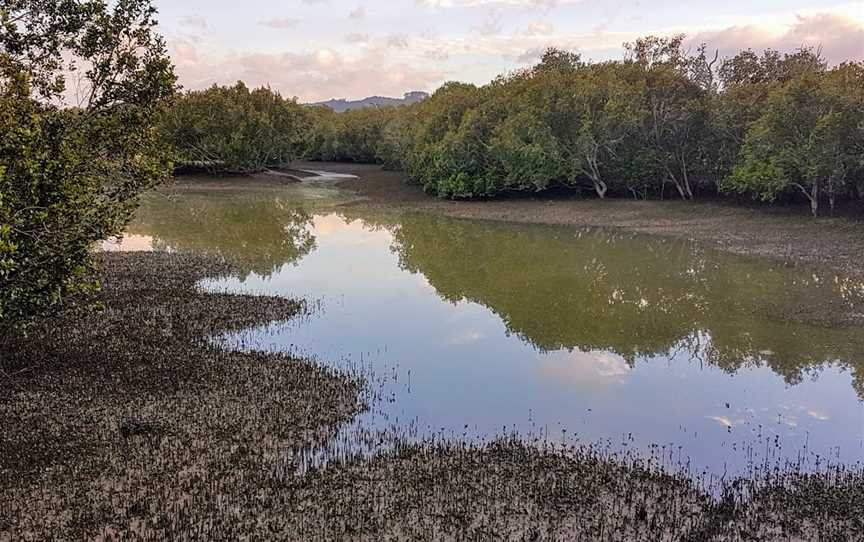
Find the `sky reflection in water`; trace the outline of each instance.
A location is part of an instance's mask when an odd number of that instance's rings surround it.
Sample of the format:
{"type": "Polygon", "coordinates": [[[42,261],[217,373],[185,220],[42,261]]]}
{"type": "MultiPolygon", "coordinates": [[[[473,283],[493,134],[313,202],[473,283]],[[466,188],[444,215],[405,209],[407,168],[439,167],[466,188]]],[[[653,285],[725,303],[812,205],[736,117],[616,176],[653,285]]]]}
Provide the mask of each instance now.
{"type": "Polygon", "coordinates": [[[206,288],[301,297],[323,301],[323,309],[306,321],[272,325],[229,337],[234,343],[287,349],[338,365],[360,363],[388,376],[387,391],[396,397],[360,423],[416,423],[424,434],[439,432],[488,436],[510,429],[558,438],[563,429],[584,441],[611,441],[646,450],[650,443],[671,445],[695,465],[719,473],[744,467],[752,451],[760,458],[779,435],[783,456],[794,458],[804,449],[848,463],[864,460],[864,340],[860,327],[812,325],[777,316],[788,315],[807,321],[815,307],[823,313],[859,301],[864,292],[859,284],[702,249],[690,244],[595,230],[464,221],[413,214],[303,211],[270,197],[256,199],[201,194],[179,198],[170,209],[145,206],[132,233],[153,238],[154,247],[248,256],[251,264],[241,278],[207,282],[206,288]]]}

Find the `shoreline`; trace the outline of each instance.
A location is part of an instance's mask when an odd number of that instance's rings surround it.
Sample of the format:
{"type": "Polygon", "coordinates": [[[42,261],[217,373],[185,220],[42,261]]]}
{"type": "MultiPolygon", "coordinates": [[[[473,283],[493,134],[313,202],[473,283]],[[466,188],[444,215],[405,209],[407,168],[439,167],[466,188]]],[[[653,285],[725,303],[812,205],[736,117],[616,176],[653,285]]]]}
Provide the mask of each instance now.
{"type": "Polygon", "coordinates": [[[386,171],[380,166],[359,164],[300,162],[294,166],[299,169],[312,168],[354,175],[358,179],[339,182],[338,186],[356,193],[362,200],[342,205],[434,212],[450,217],[522,223],[613,228],[638,233],[694,241],[734,254],[767,258],[793,265],[802,265],[831,270],[853,277],[864,279],[864,221],[851,218],[812,218],[803,207],[740,206],[709,201],[581,199],[563,196],[546,196],[478,201],[460,201],[444,200],[425,194],[419,187],[406,184],[400,172],[386,171]]]}
{"type": "Polygon", "coordinates": [[[0,519],[0,540],[89,538],[160,539],[197,535],[212,539],[285,536],[309,540],[472,539],[734,540],[750,536],[840,537],[864,532],[864,470],[859,466],[833,469],[828,465],[815,474],[766,466],[751,478],[724,481],[672,472],[641,456],[618,456],[584,444],[564,446],[503,436],[476,444],[441,440],[407,443],[395,438],[390,449],[368,458],[346,456],[327,466],[296,474],[296,462],[305,449],[332,438],[340,427],[366,407],[359,378],[276,353],[228,350],[207,340],[216,333],[304,315],[303,304],[288,299],[201,292],[195,285],[200,278],[231,274],[230,263],[176,254],[122,253],[100,254],[105,313],[66,315],[24,336],[2,336],[0,368],[15,379],[9,393],[0,398],[0,411],[6,420],[0,446],[0,507],[9,513],[0,519]]]}
{"type": "MultiPolygon", "coordinates": [[[[285,536],[311,540],[470,539],[736,540],[754,538],[841,538],[864,531],[864,465],[818,466],[815,473],[793,464],[755,466],[752,477],[724,481],[671,465],[665,468],[640,455],[619,455],[584,444],[563,446],[503,435],[477,443],[446,440],[406,442],[387,434],[387,448],[371,457],[340,456],[330,465],[297,473],[297,463],[307,451],[329,441],[367,405],[369,383],[361,377],[277,353],[228,349],[210,340],[221,333],[304,316],[304,303],[286,298],[203,292],[197,285],[201,279],[233,275],[237,271],[228,260],[160,252],[97,253],[104,312],[67,314],[39,324],[26,335],[0,334],[0,380],[9,392],[0,397],[0,412],[6,420],[0,442],[0,510],[0,541],[81,538],[166,539],[194,535],[215,539],[285,536]]],[[[468,217],[527,222],[552,219],[544,214],[488,216],[489,202],[466,205],[433,199],[409,190],[341,205],[482,214],[468,217]]],[[[524,211],[538,205],[585,207],[581,201],[518,200],[500,203],[524,211]]],[[[379,187],[390,191],[399,175],[380,171],[379,187]]],[[[586,202],[595,209],[610,202],[586,202]]],[[[608,218],[623,228],[620,215],[608,218]]],[[[586,220],[594,215],[582,214],[570,220],[586,220]]]]}

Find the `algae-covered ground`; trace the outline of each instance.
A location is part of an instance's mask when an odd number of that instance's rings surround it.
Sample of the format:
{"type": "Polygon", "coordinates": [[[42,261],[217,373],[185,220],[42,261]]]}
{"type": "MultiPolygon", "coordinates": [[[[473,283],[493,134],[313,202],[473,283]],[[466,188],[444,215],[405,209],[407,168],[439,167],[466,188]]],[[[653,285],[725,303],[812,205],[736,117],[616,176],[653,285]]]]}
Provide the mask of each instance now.
{"type": "Polygon", "coordinates": [[[404,443],[394,440],[385,452],[372,456],[343,456],[319,468],[298,469],[302,455],[328,439],[367,405],[369,380],[275,353],[230,351],[209,339],[220,332],[303,316],[306,305],[286,299],[204,293],[196,285],[201,278],[231,273],[231,263],[166,253],[98,254],[103,284],[103,312],[67,314],[21,333],[6,329],[0,336],[0,417],[0,540],[648,540],[856,540],[864,536],[864,475],[860,469],[819,468],[819,474],[803,475],[793,467],[756,469],[751,479],[724,480],[664,469],[638,456],[621,457],[595,447],[522,440],[511,436],[478,443],[444,440],[404,443]]]}

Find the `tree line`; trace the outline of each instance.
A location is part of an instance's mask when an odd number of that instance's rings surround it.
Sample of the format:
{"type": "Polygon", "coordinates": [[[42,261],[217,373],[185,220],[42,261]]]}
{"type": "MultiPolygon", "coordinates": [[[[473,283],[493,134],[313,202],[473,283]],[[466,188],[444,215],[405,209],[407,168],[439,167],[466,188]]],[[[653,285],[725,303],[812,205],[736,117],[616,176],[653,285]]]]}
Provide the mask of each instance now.
{"type": "Polygon", "coordinates": [[[765,201],[799,199],[808,202],[814,215],[842,200],[864,201],[864,62],[847,62],[830,68],[817,49],[805,48],[786,54],[771,50],[758,54],[749,49],[723,61],[703,47],[687,52],[682,36],[647,37],[626,45],[626,56],[621,61],[589,62],[570,52],[549,48],[535,67],[499,77],[485,86],[448,82],[424,102],[399,108],[366,110],[337,114],[310,110],[311,129],[302,154],[311,159],[381,163],[406,172],[408,179],[432,194],[449,198],[487,198],[504,194],[563,189],[604,197],[695,199],[701,195],[739,194],[765,201]]]}
{"type": "Polygon", "coordinates": [[[241,173],[285,166],[298,157],[315,160],[376,163],[405,171],[409,181],[440,197],[466,199],[558,189],[599,197],[670,198],[694,199],[702,195],[736,194],[764,201],[807,200],[814,216],[843,200],[864,201],[864,62],[848,62],[830,68],[817,49],[805,47],[790,53],[745,51],[723,60],[703,46],[691,52],[684,47],[685,35],[645,38],[625,45],[625,57],[619,61],[588,62],[572,52],[549,48],[535,66],[499,77],[483,87],[450,81],[421,103],[392,108],[373,108],[336,113],[324,107],[304,106],[267,88],[251,91],[243,84],[184,93],[165,113],[162,132],[178,163],[219,173],[241,173]]]}

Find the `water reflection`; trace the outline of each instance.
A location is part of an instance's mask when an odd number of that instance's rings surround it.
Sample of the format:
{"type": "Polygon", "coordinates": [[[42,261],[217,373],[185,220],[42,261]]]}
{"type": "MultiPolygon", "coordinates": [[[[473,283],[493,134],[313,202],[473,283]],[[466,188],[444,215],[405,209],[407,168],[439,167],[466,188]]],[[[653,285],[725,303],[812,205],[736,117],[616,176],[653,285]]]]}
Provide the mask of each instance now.
{"type": "Polygon", "coordinates": [[[207,287],[321,299],[326,309],[309,321],[272,325],[227,337],[236,345],[271,346],[313,356],[325,363],[361,365],[389,378],[380,409],[357,422],[369,425],[394,424],[456,433],[493,434],[505,427],[527,432],[566,430],[590,442],[633,434],[633,445],[646,448],[652,443],[673,444],[696,462],[719,472],[752,461],[751,451],[781,436],[785,451],[772,453],[794,458],[803,449],[849,461],[864,460],[864,335],[850,316],[861,308],[864,292],[861,283],[703,249],[692,244],[602,231],[456,220],[420,214],[376,212],[319,205],[274,191],[200,191],[147,202],[131,232],[152,237],[154,246],[234,257],[246,263],[240,278],[208,282],[207,287]]]}
{"type": "Polygon", "coordinates": [[[270,276],[284,265],[295,263],[315,249],[315,238],[309,228],[313,216],[294,201],[275,194],[265,198],[259,193],[216,192],[196,191],[164,197],[153,196],[146,201],[127,237],[133,240],[148,236],[152,238],[152,247],[156,250],[190,251],[211,256],[229,258],[235,262],[243,278],[253,273],[259,276],[270,276]]]}
{"type": "Polygon", "coordinates": [[[615,353],[632,365],[639,358],[672,354],[683,349],[693,358],[731,372],[747,366],[768,365],[791,384],[800,382],[805,375],[828,363],[842,362],[855,376],[855,387],[864,398],[864,334],[859,326],[840,322],[864,303],[862,286],[853,282],[699,248],[693,244],[604,231],[481,223],[409,214],[388,225],[394,236],[393,246],[404,269],[423,275],[443,298],[451,302],[470,301],[486,306],[501,318],[508,330],[544,351],[572,349],[615,353]]]}

